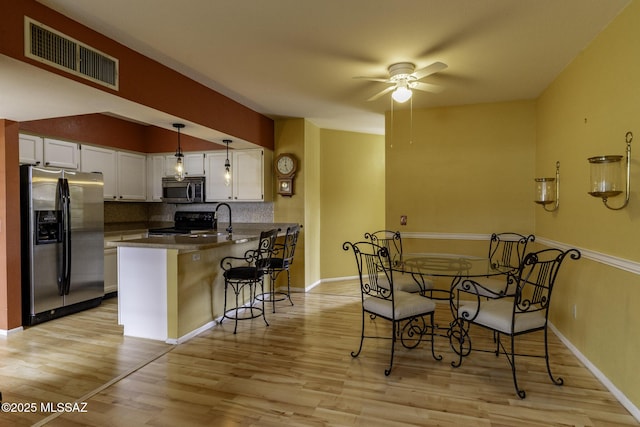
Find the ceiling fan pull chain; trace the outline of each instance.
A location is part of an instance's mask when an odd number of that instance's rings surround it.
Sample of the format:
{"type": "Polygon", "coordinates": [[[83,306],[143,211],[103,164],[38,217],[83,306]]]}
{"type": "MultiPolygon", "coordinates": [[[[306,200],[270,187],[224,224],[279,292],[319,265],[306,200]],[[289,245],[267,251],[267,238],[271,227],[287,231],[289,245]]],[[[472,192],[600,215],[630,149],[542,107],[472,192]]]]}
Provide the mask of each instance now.
{"type": "Polygon", "coordinates": [[[410,99],[410,138],[409,143],[410,145],[413,144],[413,139],[412,141],[413,135],[413,116],[412,99],[410,99]]]}

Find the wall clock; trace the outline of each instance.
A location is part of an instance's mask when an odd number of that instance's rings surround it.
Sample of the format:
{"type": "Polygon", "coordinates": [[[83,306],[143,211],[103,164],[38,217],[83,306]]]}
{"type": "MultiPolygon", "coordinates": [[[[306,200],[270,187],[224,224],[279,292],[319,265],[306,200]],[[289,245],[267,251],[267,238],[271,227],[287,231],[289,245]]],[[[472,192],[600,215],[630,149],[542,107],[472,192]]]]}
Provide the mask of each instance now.
{"type": "Polygon", "coordinates": [[[275,167],[277,178],[278,194],[285,196],[293,196],[293,181],[297,168],[297,159],[290,153],[283,153],[278,155],[275,162],[275,167]]]}

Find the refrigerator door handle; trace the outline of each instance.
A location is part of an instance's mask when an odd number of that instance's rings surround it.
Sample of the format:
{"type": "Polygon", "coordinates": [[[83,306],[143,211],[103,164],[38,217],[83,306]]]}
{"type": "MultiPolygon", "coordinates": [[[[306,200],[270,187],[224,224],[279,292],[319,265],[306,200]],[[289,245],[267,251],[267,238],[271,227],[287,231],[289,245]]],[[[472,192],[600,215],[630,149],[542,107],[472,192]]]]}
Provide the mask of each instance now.
{"type": "Polygon", "coordinates": [[[71,266],[71,222],[70,193],[68,181],[65,177],[63,181],[63,191],[65,195],[63,210],[63,250],[65,262],[64,269],[64,295],[68,295],[70,290],[71,266]]]}
{"type": "Polygon", "coordinates": [[[56,208],[62,215],[61,221],[63,221],[62,228],[62,251],[58,253],[57,259],[58,265],[57,273],[58,273],[57,281],[58,287],[58,293],[61,297],[64,295],[65,281],[66,277],[65,273],[66,269],[66,242],[64,238],[65,228],[64,220],[65,204],[66,198],[64,192],[64,179],[59,177],[57,187],[57,195],[56,208]]]}

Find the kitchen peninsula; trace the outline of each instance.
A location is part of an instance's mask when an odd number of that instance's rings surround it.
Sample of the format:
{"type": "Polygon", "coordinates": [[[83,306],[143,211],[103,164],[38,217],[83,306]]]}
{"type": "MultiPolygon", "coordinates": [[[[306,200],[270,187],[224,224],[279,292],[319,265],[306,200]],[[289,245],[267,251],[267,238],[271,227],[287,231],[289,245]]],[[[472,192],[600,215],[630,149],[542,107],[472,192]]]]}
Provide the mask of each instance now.
{"type": "Polygon", "coordinates": [[[124,335],[160,340],[173,344],[183,342],[214,325],[223,313],[224,301],[224,280],[219,260],[227,256],[241,257],[248,250],[257,248],[260,231],[277,228],[283,236],[290,223],[262,223],[234,224],[232,234],[226,233],[221,225],[217,231],[183,235],[156,236],[131,240],[111,242],[118,250],[118,322],[124,326],[124,335]]]}

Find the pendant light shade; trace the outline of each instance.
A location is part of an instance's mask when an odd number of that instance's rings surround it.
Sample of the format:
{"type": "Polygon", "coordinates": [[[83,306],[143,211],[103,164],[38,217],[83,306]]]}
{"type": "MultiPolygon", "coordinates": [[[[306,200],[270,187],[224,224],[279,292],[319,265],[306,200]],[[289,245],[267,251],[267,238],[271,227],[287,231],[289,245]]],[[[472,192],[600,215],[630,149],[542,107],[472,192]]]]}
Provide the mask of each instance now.
{"type": "Polygon", "coordinates": [[[184,166],[183,161],[184,156],[181,149],[180,136],[180,130],[186,126],[181,123],[174,123],[173,127],[177,129],[178,133],[178,143],[175,155],[176,159],[175,170],[175,179],[179,181],[184,180],[185,176],[184,166]]]}
{"type": "Polygon", "coordinates": [[[392,97],[396,102],[403,103],[407,101],[411,98],[412,94],[412,91],[406,86],[399,86],[392,92],[392,97]]]}
{"type": "Polygon", "coordinates": [[[224,181],[226,186],[229,186],[231,183],[231,173],[230,169],[231,165],[229,159],[229,145],[232,141],[228,139],[223,140],[223,141],[226,145],[226,157],[225,164],[224,181]]]}

